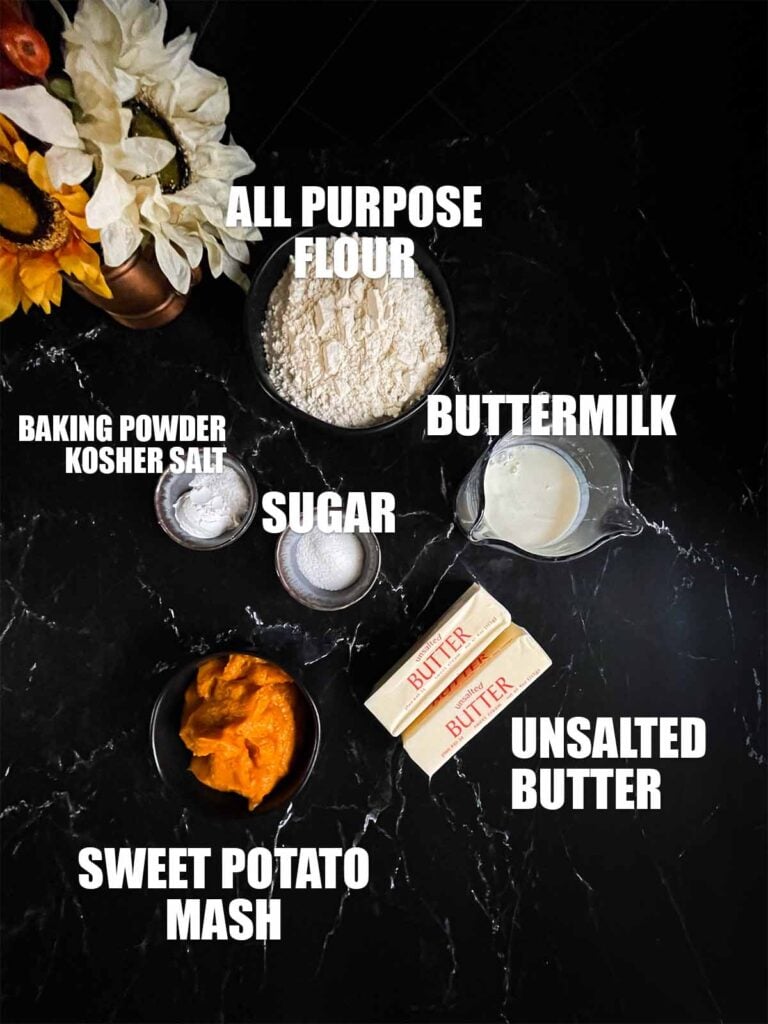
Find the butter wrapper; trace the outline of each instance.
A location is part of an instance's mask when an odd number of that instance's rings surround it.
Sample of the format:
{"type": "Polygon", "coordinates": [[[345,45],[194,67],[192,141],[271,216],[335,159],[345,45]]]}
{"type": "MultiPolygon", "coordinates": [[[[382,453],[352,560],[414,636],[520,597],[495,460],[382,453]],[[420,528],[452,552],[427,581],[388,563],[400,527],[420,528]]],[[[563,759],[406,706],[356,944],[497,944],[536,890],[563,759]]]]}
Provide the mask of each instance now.
{"type": "Polygon", "coordinates": [[[393,736],[398,736],[428,705],[511,621],[510,612],[478,584],[473,584],[378,683],[365,705],[393,736]]]}
{"type": "Polygon", "coordinates": [[[537,642],[521,627],[511,624],[457,676],[403,733],[403,745],[407,754],[430,777],[504,709],[551,665],[551,660],[537,642]]]}

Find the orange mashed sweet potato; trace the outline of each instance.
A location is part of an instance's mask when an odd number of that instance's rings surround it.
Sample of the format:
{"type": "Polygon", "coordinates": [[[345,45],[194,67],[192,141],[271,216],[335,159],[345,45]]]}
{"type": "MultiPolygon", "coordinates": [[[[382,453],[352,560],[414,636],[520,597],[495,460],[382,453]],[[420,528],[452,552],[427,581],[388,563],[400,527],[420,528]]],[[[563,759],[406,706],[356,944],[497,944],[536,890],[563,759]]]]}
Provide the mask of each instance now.
{"type": "Polygon", "coordinates": [[[180,736],[193,755],[189,768],[200,782],[217,790],[236,792],[247,798],[250,810],[254,809],[288,772],[298,740],[297,709],[300,698],[293,680],[282,668],[258,657],[241,653],[206,661],[198,669],[196,678],[185,693],[180,736]]]}

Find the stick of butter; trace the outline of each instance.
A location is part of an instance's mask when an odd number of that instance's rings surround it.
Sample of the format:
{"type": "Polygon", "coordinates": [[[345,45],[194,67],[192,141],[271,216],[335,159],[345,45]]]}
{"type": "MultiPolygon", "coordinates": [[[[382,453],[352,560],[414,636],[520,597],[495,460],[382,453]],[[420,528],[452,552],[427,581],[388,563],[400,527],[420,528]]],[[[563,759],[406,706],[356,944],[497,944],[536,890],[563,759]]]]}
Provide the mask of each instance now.
{"type": "Polygon", "coordinates": [[[403,733],[403,745],[406,752],[427,775],[431,776],[518,696],[522,691],[551,665],[551,660],[535,640],[521,627],[511,624],[453,681],[403,733]]]}
{"type": "Polygon", "coordinates": [[[378,683],[365,705],[393,736],[397,736],[446,686],[512,621],[509,612],[478,584],[473,584],[378,683]]]}

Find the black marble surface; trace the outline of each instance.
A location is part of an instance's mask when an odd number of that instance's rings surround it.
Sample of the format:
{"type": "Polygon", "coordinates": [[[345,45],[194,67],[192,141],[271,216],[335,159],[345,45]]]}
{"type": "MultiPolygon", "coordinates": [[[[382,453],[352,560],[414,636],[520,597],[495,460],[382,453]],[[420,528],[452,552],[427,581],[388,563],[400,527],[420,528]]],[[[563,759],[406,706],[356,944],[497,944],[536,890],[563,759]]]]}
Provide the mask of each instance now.
{"type": "MultiPolygon", "coordinates": [[[[483,183],[486,229],[438,232],[433,241],[457,303],[459,353],[451,387],[464,391],[675,392],[678,437],[623,443],[646,530],[571,563],[554,565],[507,557],[464,541],[451,522],[455,488],[483,447],[482,439],[427,439],[423,417],[375,440],[340,440],[291,421],[258,390],[241,335],[242,295],[229,282],[203,282],[182,317],[162,331],[129,332],[71,294],[55,317],[19,316],[3,328],[3,842],[4,1018],[9,1021],[761,1021],[765,1019],[764,390],[764,221],[765,8],[760,4],[177,4],[170,21],[202,29],[196,59],[231,79],[233,135],[257,157],[256,182],[483,183]],[[701,715],[709,727],[706,759],[663,763],[663,809],[655,812],[510,812],[509,720],[502,716],[429,783],[361,705],[374,679],[473,577],[487,585],[550,652],[554,666],[521,698],[515,713],[537,716],[701,715]],[[162,534],[152,515],[153,478],[65,477],[61,448],[16,443],[18,413],[224,412],[230,424],[230,447],[249,461],[261,489],[392,489],[398,500],[397,534],[382,538],[383,575],[369,598],[346,612],[325,616],[298,606],[282,591],[273,571],[274,540],[255,527],[235,546],[210,555],[185,551],[162,534]],[[302,658],[325,732],[313,781],[283,816],[212,825],[162,791],[147,749],[148,713],[170,670],[206,650],[243,642],[302,658]],[[166,944],[162,892],[83,892],[77,885],[77,851],[83,845],[252,845],[365,846],[373,875],[366,892],[282,892],[284,939],[278,943],[166,944]]],[[[279,238],[265,232],[254,267],[279,238]]]]}

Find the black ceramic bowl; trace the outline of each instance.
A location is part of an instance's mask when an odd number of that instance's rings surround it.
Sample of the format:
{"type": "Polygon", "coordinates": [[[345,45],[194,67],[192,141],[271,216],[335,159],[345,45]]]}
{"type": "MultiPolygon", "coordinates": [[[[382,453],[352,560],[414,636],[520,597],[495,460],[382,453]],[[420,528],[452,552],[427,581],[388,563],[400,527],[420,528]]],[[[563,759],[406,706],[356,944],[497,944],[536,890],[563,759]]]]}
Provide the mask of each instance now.
{"type": "Polygon", "coordinates": [[[361,236],[399,237],[403,234],[396,229],[334,229],[326,225],[306,229],[283,242],[269,255],[252,281],[245,305],[245,334],[255,365],[258,380],[265,392],[279,405],[290,414],[338,435],[369,435],[385,432],[409,419],[425,405],[429,394],[439,391],[449,376],[455,356],[455,311],[447,283],[435,259],[414,237],[414,256],[417,264],[430,282],[445,311],[447,330],[446,336],[447,356],[444,366],[427,392],[398,416],[375,425],[359,428],[338,426],[317,418],[301,410],[279,394],[272,384],[267,365],[263,339],[263,327],[270,296],[283,274],[294,249],[295,238],[304,235],[327,237],[356,231],[361,236]]]}
{"type": "Polygon", "coordinates": [[[298,795],[305,785],[314,767],[319,750],[321,729],[318,711],[313,699],[294,673],[288,668],[303,699],[300,704],[300,737],[290,772],[253,811],[249,811],[246,799],[238,794],[217,791],[199,782],[189,770],[191,754],[179,736],[184,694],[188,686],[194,679],[199,666],[210,659],[237,653],[267,656],[257,650],[241,650],[211,652],[191,662],[174,674],[162,689],[155,703],[150,720],[150,741],[155,764],[164,783],[178,796],[185,807],[199,811],[208,817],[223,819],[247,819],[281,809],[298,795]]]}

